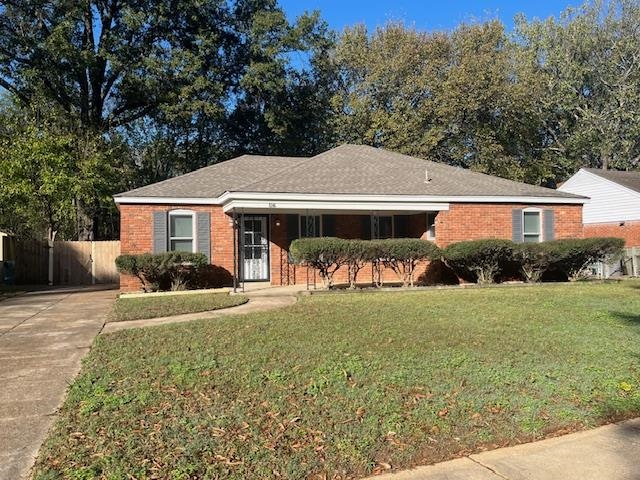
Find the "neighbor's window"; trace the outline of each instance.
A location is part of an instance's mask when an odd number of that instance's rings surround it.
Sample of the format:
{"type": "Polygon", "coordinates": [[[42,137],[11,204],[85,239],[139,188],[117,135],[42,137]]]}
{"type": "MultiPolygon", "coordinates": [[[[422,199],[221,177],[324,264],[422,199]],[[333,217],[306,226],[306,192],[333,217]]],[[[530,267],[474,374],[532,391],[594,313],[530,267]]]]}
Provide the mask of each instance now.
{"type": "Polygon", "coordinates": [[[169,217],[169,251],[179,251],[194,252],[194,214],[187,212],[170,212],[169,217]]]}
{"type": "Polygon", "coordinates": [[[373,227],[372,238],[377,239],[384,239],[393,238],[393,216],[373,216],[373,227]]]}
{"type": "Polygon", "coordinates": [[[524,242],[531,243],[539,243],[541,240],[541,216],[540,211],[523,211],[523,224],[524,242]]]}
{"type": "Polygon", "coordinates": [[[300,238],[319,237],[321,236],[321,215],[300,215],[300,238]]]}

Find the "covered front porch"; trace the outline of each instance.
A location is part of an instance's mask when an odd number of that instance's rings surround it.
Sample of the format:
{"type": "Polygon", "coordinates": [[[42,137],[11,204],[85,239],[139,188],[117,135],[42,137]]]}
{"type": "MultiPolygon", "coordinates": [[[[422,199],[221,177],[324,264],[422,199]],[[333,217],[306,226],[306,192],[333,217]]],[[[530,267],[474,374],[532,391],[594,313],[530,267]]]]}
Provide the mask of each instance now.
{"type": "MultiPolygon", "coordinates": [[[[310,237],[335,237],[349,239],[420,238],[437,242],[437,220],[439,212],[448,210],[449,205],[445,203],[425,203],[399,204],[395,202],[362,202],[358,205],[351,202],[346,206],[336,201],[331,205],[315,203],[302,205],[279,202],[269,202],[265,205],[227,204],[224,209],[226,214],[232,217],[234,227],[234,288],[241,289],[251,282],[268,282],[272,285],[296,285],[321,283],[314,271],[304,266],[294,264],[289,254],[289,246],[295,239],[310,237]]],[[[336,272],[336,281],[347,281],[346,270],[336,272]]],[[[361,276],[373,275],[373,268],[369,274],[366,267],[361,276]]]]}

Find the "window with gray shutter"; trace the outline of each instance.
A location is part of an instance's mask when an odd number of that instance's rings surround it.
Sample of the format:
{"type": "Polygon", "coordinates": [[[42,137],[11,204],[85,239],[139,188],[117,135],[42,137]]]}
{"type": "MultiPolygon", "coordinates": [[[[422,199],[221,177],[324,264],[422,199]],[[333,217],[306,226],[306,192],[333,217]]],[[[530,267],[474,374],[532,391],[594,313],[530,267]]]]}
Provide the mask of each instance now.
{"type": "Polygon", "coordinates": [[[554,210],[550,209],[548,210],[544,210],[543,215],[543,233],[544,237],[543,240],[546,241],[555,240],[555,231],[554,210]]]}
{"type": "Polygon", "coordinates": [[[153,214],[152,239],[153,253],[163,253],[167,251],[167,213],[163,211],[155,211],[153,214]]]}
{"type": "Polygon", "coordinates": [[[211,243],[210,212],[197,212],[196,215],[197,252],[205,254],[209,262],[211,262],[211,243]]]}
{"type": "Polygon", "coordinates": [[[512,238],[513,242],[520,243],[524,241],[523,232],[523,209],[512,209],[512,238]]]}

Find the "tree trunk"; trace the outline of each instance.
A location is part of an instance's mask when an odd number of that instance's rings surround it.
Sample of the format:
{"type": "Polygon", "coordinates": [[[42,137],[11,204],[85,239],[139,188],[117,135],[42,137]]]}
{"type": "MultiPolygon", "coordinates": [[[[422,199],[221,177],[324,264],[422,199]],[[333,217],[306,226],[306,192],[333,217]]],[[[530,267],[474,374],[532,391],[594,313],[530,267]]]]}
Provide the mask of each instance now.
{"type": "Polygon", "coordinates": [[[94,228],[95,224],[92,210],[82,199],[77,199],[76,202],[77,228],[77,239],[81,241],[94,241],[94,228]]]}

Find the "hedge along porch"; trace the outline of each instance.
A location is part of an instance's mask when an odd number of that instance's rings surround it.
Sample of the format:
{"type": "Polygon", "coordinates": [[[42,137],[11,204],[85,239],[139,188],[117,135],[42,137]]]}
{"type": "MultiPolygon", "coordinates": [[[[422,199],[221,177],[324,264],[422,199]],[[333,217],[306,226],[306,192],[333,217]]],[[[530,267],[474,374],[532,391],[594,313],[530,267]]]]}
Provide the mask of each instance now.
{"type": "MultiPolygon", "coordinates": [[[[428,239],[443,247],[453,242],[485,238],[501,238],[519,241],[537,241],[582,237],[582,206],[587,198],[503,179],[366,146],[344,145],[311,158],[243,156],[184,175],[115,196],[121,215],[121,253],[139,253],[183,249],[207,254],[228,284],[250,281],[269,281],[272,285],[304,284],[308,279],[306,268],[290,264],[287,247],[296,238],[307,236],[335,236],[343,238],[374,238],[407,237],[428,239]]],[[[135,290],[140,287],[134,279],[121,277],[122,290],[135,290]]],[[[346,281],[346,272],[337,272],[336,281],[346,281]]],[[[396,279],[390,271],[385,280],[396,279]]],[[[362,278],[369,274],[363,269],[362,278]]]]}

